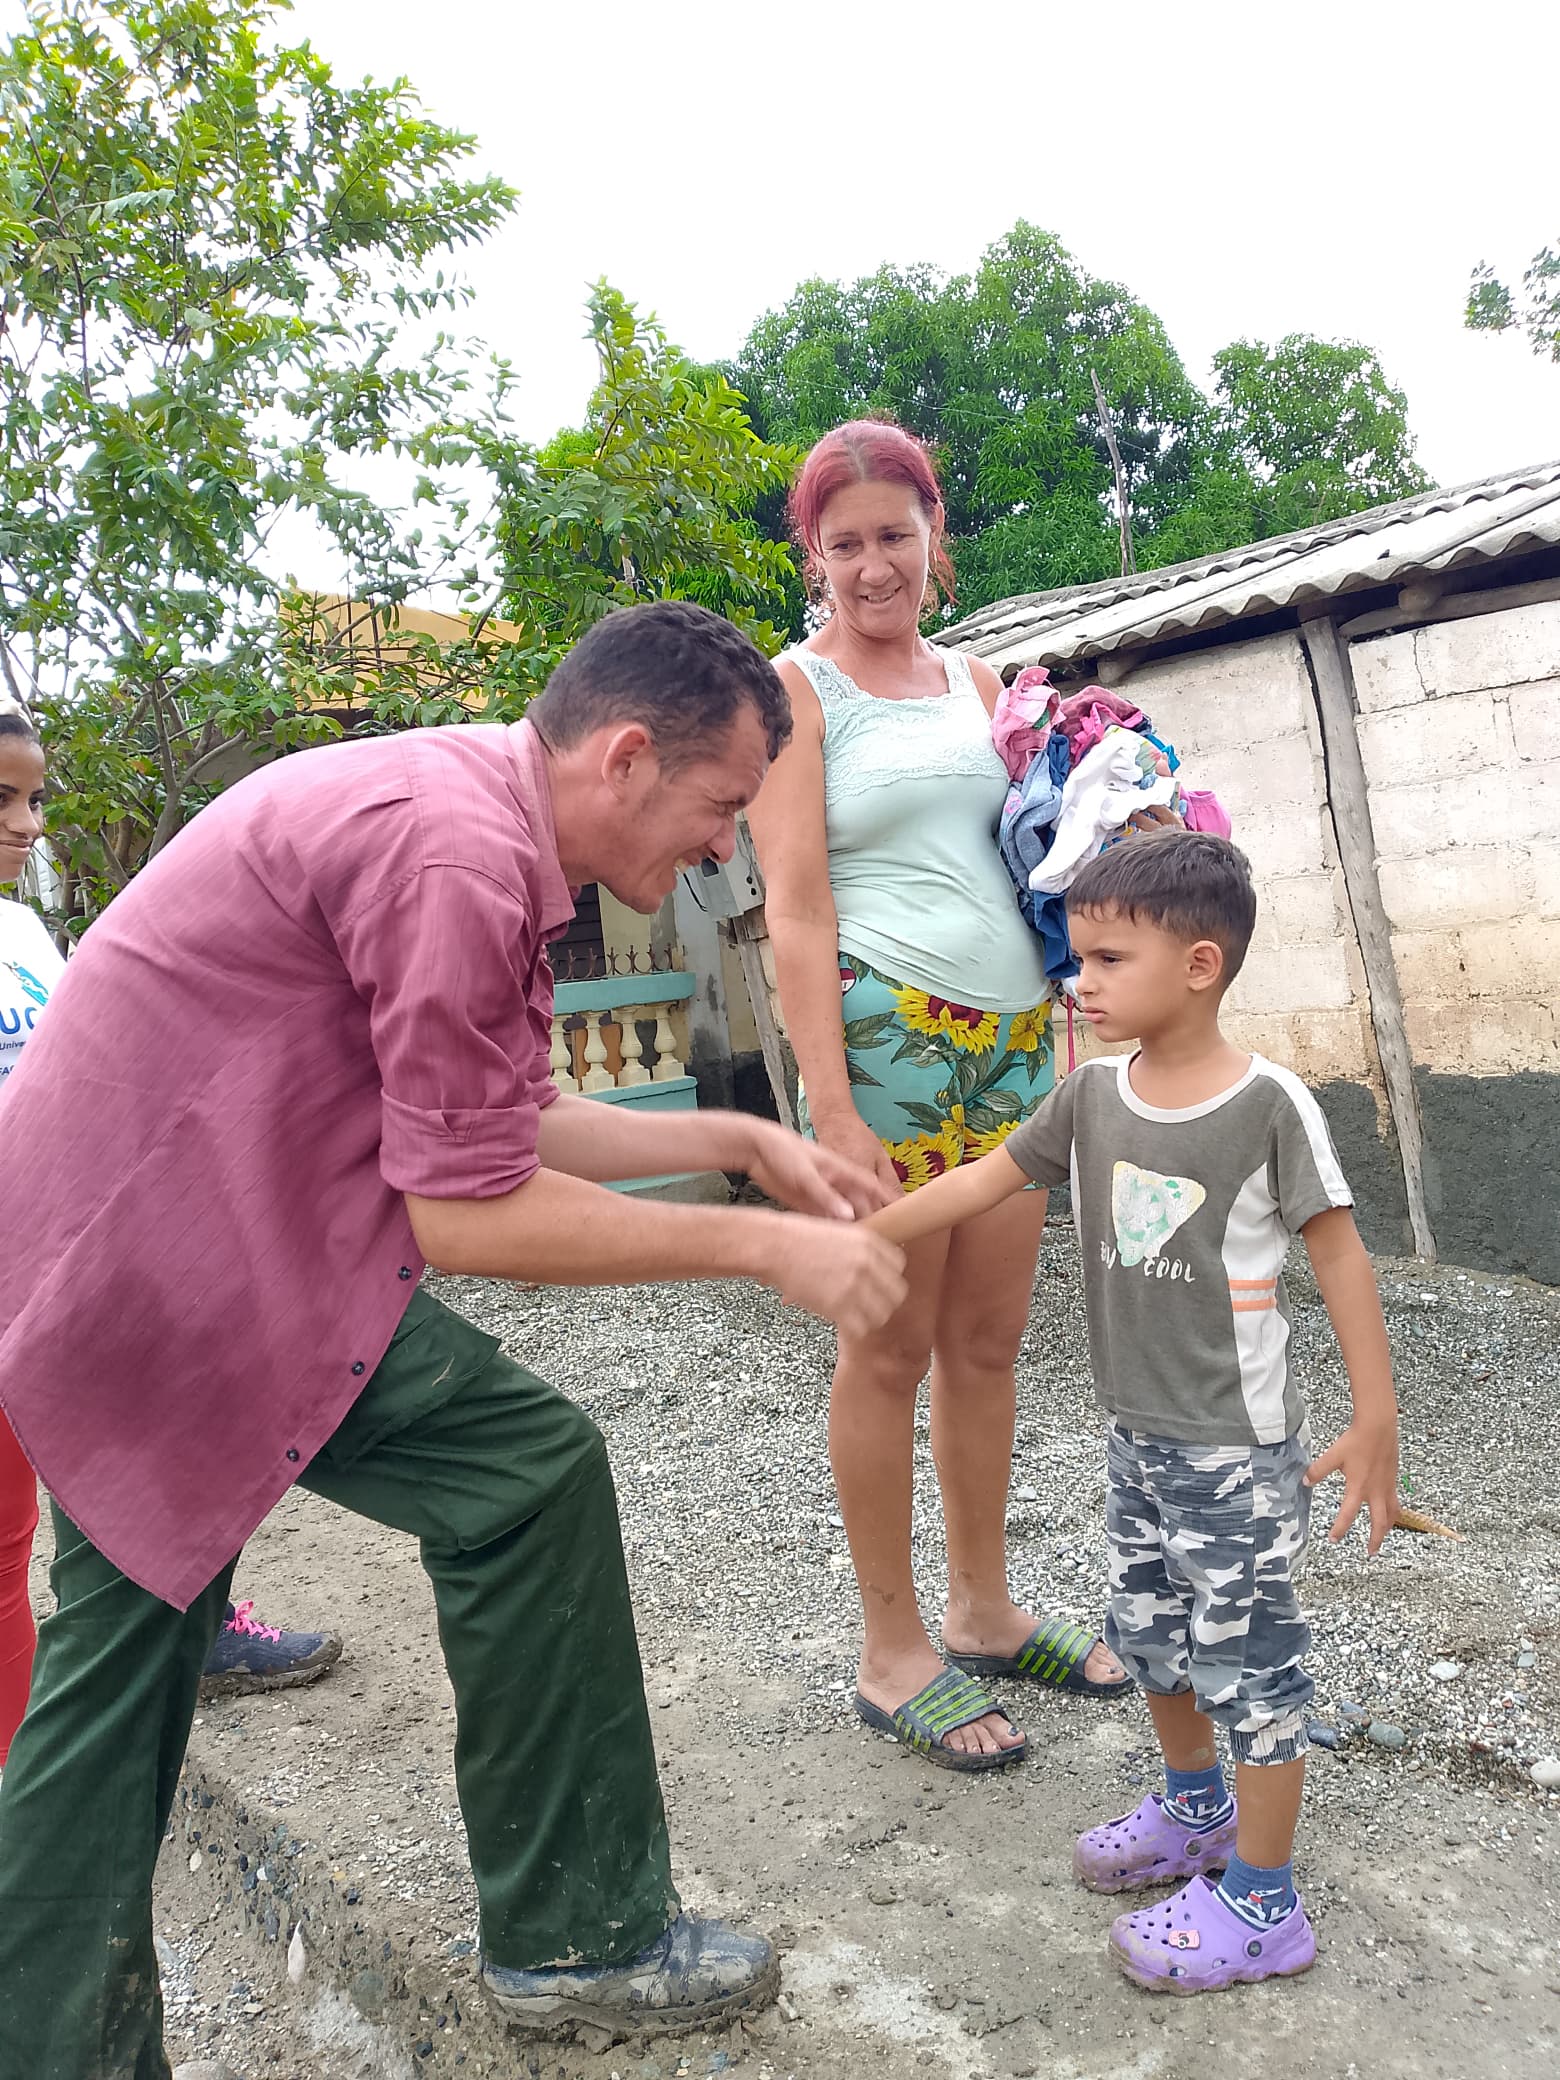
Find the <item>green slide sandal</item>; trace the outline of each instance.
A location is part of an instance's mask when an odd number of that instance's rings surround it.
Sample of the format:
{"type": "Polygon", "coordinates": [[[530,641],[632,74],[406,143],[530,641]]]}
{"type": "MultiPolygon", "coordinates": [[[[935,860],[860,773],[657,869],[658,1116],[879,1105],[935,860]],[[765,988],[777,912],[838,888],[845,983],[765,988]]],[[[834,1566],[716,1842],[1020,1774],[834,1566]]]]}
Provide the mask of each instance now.
{"type": "Polygon", "coordinates": [[[947,1668],[892,1714],[856,1693],[853,1707],[866,1725],[895,1739],[931,1765],[962,1773],[977,1773],[1008,1767],[1024,1759],[1028,1742],[994,1752],[970,1753],[948,1747],[946,1736],[955,1730],[1002,1709],[978,1685],[956,1669],[947,1668]]]}
{"type": "Polygon", "coordinates": [[[1044,1620],[1013,1657],[957,1653],[944,1648],[950,1663],[971,1676],[1027,1679],[1085,1696],[1109,1699],[1123,1696],[1133,1688],[1133,1679],[1127,1675],[1108,1683],[1097,1682],[1084,1675],[1084,1665],[1095,1646],[1102,1643],[1100,1635],[1065,1619],[1044,1620]]]}

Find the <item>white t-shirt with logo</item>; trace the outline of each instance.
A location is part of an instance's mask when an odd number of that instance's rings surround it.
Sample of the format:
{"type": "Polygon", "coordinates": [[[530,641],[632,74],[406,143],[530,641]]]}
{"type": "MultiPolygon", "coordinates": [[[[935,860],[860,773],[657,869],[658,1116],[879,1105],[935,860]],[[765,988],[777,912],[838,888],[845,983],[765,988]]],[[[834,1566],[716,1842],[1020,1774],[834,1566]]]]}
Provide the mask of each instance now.
{"type": "Polygon", "coordinates": [[[0,1087],[13,1070],[35,1023],[64,972],[64,963],[40,917],[24,903],[0,897],[0,1087]]]}

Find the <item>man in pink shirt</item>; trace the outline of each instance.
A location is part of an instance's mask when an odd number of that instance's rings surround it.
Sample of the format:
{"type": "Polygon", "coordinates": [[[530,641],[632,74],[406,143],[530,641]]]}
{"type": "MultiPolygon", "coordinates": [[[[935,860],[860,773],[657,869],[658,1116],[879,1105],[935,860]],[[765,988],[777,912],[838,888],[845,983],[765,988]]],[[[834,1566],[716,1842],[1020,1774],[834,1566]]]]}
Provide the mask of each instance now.
{"type": "Polygon", "coordinates": [[[42,1626],[31,1701],[0,1788],[0,2080],[165,2080],[150,1891],[206,1656],[242,1543],[292,1482],[420,1538],[457,1705],[456,1775],[480,1902],[486,1986],[514,2019],[549,2032],[586,2020],[619,2032],[712,2022],[770,1996],[778,1970],[768,1943],[678,1909],[604,1445],[590,1420],[418,1286],[422,1267],[563,1284],[751,1276],[856,1334],[882,1323],[904,1296],[900,1254],[849,1220],[877,1203],[878,1187],[848,1165],[776,1127],[735,1114],[648,1114],[558,1095],[549,1078],[552,986],[546,948],[572,915],[571,887],[596,879],[641,912],[658,908],[683,861],[730,857],[735,822],[791,728],[774,670],[729,623],[683,602],[613,614],[562,663],[525,723],[410,732],[300,754],[245,780],[202,813],[94,925],[7,1089],[4,1155],[13,1223],[0,1302],[0,1405],[54,1500],[59,1611],[42,1626]],[[707,1167],[744,1171],[796,1213],[676,1207],[605,1192],[601,1181],[707,1167]]]}

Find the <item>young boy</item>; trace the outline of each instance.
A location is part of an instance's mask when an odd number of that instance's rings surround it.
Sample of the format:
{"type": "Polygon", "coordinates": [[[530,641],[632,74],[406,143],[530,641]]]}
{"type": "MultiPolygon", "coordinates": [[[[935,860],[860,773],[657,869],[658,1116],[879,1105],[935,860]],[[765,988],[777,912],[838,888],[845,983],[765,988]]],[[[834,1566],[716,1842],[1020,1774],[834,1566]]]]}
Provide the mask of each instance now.
{"type": "Polygon", "coordinates": [[[1109,1417],[1107,1511],[1111,1585],[1106,1640],[1145,1691],[1166,1766],[1166,1791],[1079,1838],[1073,1870],[1087,1888],[1114,1893],[1186,1878],[1172,1898],[1114,1921],[1110,1951],[1127,1975],[1155,1992],[1194,1993],[1309,1968],[1315,1936],[1292,1881],[1292,1841],[1302,1794],[1310,1681],[1301,1664],[1310,1637],[1294,1591],[1314,1484],[1342,1471],[1346,1496],[1329,1536],[1340,1540],[1365,1505],[1375,1554],[1397,1506],[1397,1418],[1387,1341],[1373,1272],[1351,1216],[1351,1198],[1318,1104],[1294,1074],[1235,1048],[1219,1030],[1220,1000],[1243,964],[1257,905],[1246,858],[1224,839],[1178,831],[1126,841],[1097,858],[1074,880],[1067,903],[1082,1011],[1104,1042],[1139,1041],[1136,1054],[1088,1060],[995,1151],[871,1217],[878,1230],[901,1243],[972,1217],[1033,1182],[1048,1187],[1069,1178],[1083,1256],[1092,1361],[1098,1394],[1109,1417]],[[1355,1413],[1345,1434],[1314,1461],[1290,1358],[1282,1263],[1294,1232],[1302,1234],[1348,1370],[1355,1413]],[[1236,1766],[1233,1797],[1216,1759],[1215,1724],[1225,1727],[1236,1766]]]}

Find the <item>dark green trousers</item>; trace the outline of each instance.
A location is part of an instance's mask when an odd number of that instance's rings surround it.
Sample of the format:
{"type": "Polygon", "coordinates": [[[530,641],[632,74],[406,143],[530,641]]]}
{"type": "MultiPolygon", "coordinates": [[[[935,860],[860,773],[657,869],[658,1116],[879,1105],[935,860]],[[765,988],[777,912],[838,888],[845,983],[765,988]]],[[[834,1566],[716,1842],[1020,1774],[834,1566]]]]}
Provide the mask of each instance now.
{"type": "MultiPolygon", "coordinates": [[[[302,1476],[302,1485],[362,1515],[419,1537],[457,1707],[456,1776],[489,1957],[520,1969],[574,1957],[616,1962],[650,1943],[678,1910],[610,1474],[601,1434],[577,1407],[503,1356],[497,1344],[425,1294],[417,1292],[386,1356],[338,1431],[302,1476]]],[[[55,1614],[42,1625],[30,1703],[0,1787],[0,2080],[168,2080],[152,1919],[153,1868],[168,1824],[204,1661],[222,1620],[231,1567],[182,1615],[129,1581],[56,1509],[55,1614]]]]}

